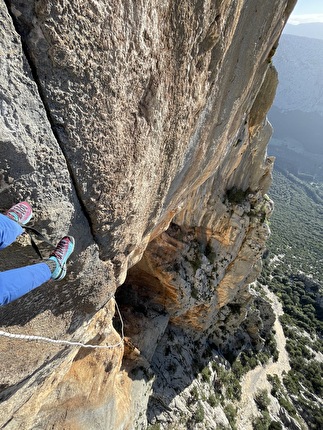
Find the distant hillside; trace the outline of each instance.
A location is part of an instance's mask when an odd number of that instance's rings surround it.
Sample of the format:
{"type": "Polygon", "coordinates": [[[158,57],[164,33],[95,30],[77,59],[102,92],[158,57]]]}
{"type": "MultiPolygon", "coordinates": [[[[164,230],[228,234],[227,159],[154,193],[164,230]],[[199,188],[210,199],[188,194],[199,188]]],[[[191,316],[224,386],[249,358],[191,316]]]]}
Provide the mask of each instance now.
{"type": "Polygon", "coordinates": [[[284,34],[288,34],[292,35],[301,36],[309,38],[319,39],[323,39],[323,23],[307,23],[303,24],[295,25],[287,24],[284,30],[284,34]]]}
{"type": "MultiPolygon", "coordinates": [[[[280,381],[276,376],[269,379],[272,386],[271,395],[277,398],[280,405],[293,417],[297,417],[301,428],[315,430],[323,428],[322,400],[323,396],[323,345],[322,341],[323,325],[323,271],[322,267],[323,243],[323,85],[322,81],[323,59],[323,40],[284,34],[281,39],[274,62],[279,74],[279,86],[274,104],[269,114],[269,118],[274,128],[274,134],[268,149],[269,154],[276,156],[272,187],[268,193],[275,203],[275,209],[269,223],[272,233],[264,259],[261,283],[268,286],[281,300],[284,314],[280,318],[287,339],[286,346],[291,368],[280,381]],[[299,415],[303,418],[303,424],[299,419],[299,415]]],[[[309,27],[305,24],[298,26],[288,26],[287,30],[308,31],[309,27]]],[[[255,430],[268,427],[253,426],[255,430]]]]}
{"type": "Polygon", "coordinates": [[[274,105],[270,113],[270,120],[274,127],[274,133],[268,149],[269,153],[276,157],[275,167],[289,172],[301,179],[308,181],[323,181],[323,147],[322,143],[323,129],[323,117],[317,113],[313,113],[303,112],[299,110],[291,111],[282,111],[274,105]]]}
{"type": "Polygon", "coordinates": [[[269,154],[277,157],[276,166],[287,170],[300,178],[312,181],[323,180],[323,82],[322,78],[323,62],[323,40],[313,39],[306,37],[295,36],[286,34],[282,37],[274,59],[274,63],[278,71],[279,77],[279,84],[273,106],[270,111],[268,116],[274,128],[274,134],[269,146],[269,154]]]}
{"type": "Polygon", "coordinates": [[[323,40],[313,39],[306,37],[287,35],[282,35],[277,52],[273,60],[274,64],[278,71],[279,77],[279,85],[274,103],[280,110],[300,110],[306,112],[317,112],[323,114],[323,82],[322,78],[323,62],[323,40]]]}

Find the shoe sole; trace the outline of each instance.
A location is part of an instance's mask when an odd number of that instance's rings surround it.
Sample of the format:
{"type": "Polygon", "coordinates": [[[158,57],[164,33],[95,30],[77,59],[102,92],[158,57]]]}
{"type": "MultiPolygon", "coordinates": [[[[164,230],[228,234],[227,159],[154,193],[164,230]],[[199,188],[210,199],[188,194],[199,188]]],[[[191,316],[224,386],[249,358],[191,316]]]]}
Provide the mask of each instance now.
{"type": "Polygon", "coordinates": [[[61,280],[65,277],[67,272],[67,268],[66,263],[65,263],[62,268],[60,273],[57,278],[55,278],[56,281],[60,281],[61,280]]]}

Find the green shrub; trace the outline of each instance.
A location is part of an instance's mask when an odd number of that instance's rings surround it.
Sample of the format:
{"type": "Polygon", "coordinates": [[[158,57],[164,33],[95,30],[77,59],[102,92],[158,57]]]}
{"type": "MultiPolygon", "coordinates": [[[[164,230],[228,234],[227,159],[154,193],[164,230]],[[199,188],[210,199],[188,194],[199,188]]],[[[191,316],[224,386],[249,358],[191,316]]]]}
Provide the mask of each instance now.
{"type": "Polygon", "coordinates": [[[283,430],[282,424],[281,423],[276,421],[272,421],[269,425],[268,430],[283,430]]]}
{"type": "Polygon", "coordinates": [[[233,404],[229,403],[224,408],[224,412],[232,428],[232,430],[235,430],[236,428],[236,416],[237,412],[235,406],[234,408],[233,404]]]}
{"type": "Polygon", "coordinates": [[[201,374],[203,381],[208,382],[210,382],[211,375],[212,375],[211,371],[207,365],[206,367],[204,367],[201,373],[201,374]]]}
{"type": "Polygon", "coordinates": [[[282,385],[280,380],[277,374],[273,375],[267,375],[267,379],[270,383],[272,385],[271,394],[273,396],[277,398],[277,397],[280,393],[282,389],[282,385]]]}
{"type": "Polygon", "coordinates": [[[256,417],[252,422],[252,426],[254,430],[268,430],[271,420],[268,412],[266,410],[261,417],[256,417]]]}
{"type": "Polygon", "coordinates": [[[255,401],[259,410],[262,411],[266,411],[270,403],[270,399],[269,399],[267,390],[265,389],[258,391],[255,396],[255,401]]]}
{"type": "Polygon", "coordinates": [[[279,396],[278,400],[280,405],[287,410],[288,413],[293,416],[296,416],[296,410],[292,403],[285,398],[286,397],[280,396],[279,396]]]}
{"type": "Polygon", "coordinates": [[[236,400],[240,400],[241,396],[241,386],[240,382],[230,370],[226,386],[226,396],[227,398],[235,401],[236,400]]]}
{"type": "Polygon", "coordinates": [[[149,425],[147,428],[147,430],[159,430],[161,429],[160,424],[156,423],[156,424],[149,425]]]}
{"type": "Polygon", "coordinates": [[[194,415],[195,421],[196,422],[198,423],[203,422],[204,418],[205,418],[205,414],[204,409],[202,405],[203,404],[199,404],[197,409],[194,415]]]}
{"type": "Polygon", "coordinates": [[[250,366],[243,366],[243,365],[240,360],[241,359],[237,359],[233,364],[232,366],[232,370],[236,377],[239,379],[246,373],[247,373],[250,368],[248,367],[250,366]]]}
{"type": "Polygon", "coordinates": [[[220,399],[213,394],[210,394],[209,398],[208,399],[208,403],[209,403],[211,407],[215,407],[216,406],[220,403],[220,399]]]}
{"type": "Polygon", "coordinates": [[[199,395],[197,387],[194,385],[192,389],[191,388],[190,393],[191,395],[193,400],[196,401],[199,399],[199,395]]]}

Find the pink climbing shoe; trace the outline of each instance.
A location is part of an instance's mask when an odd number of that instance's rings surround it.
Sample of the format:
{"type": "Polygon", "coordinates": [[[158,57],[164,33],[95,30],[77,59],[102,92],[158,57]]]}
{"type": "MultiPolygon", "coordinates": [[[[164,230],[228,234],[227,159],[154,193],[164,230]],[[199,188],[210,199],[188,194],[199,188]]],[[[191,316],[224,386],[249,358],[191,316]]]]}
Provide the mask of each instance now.
{"type": "Polygon", "coordinates": [[[28,202],[24,201],[19,203],[18,203],[10,208],[5,214],[8,217],[21,225],[24,225],[28,223],[32,217],[32,209],[28,202]]]}

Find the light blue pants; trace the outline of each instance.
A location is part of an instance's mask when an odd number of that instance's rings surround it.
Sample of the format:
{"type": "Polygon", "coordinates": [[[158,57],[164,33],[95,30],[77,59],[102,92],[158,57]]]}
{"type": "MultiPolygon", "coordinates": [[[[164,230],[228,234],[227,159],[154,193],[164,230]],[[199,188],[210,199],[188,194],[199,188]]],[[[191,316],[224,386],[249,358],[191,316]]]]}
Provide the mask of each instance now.
{"type": "MultiPolygon", "coordinates": [[[[23,267],[2,272],[0,272],[0,306],[7,304],[15,300],[39,286],[51,278],[51,272],[49,267],[45,262],[23,267]]],[[[0,250],[3,249],[15,241],[18,236],[24,232],[23,228],[17,223],[4,215],[0,214],[0,250]]]]}

